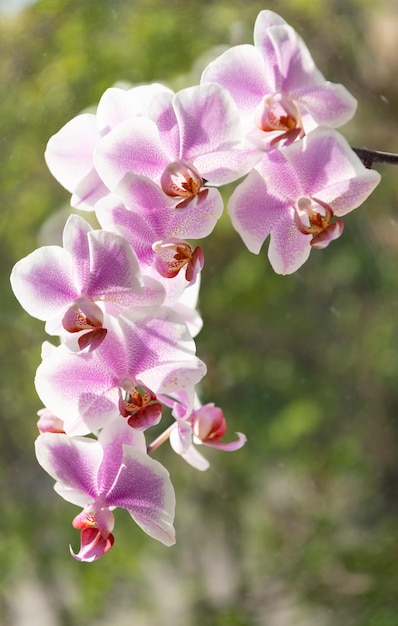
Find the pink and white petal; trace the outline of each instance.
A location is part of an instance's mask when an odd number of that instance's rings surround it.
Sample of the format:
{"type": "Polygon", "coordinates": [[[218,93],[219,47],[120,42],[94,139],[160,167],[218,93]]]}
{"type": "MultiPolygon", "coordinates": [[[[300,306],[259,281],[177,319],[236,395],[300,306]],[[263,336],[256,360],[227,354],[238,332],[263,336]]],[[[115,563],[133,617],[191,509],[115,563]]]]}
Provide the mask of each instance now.
{"type": "Polygon", "coordinates": [[[263,153],[253,142],[247,144],[233,147],[230,149],[211,152],[197,156],[194,161],[195,166],[209,185],[214,185],[218,186],[233,182],[245,175],[259,162],[263,153]]]}
{"type": "Polygon", "coordinates": [[[191,388],[200,382],[206,373],[206,366],[198,357],[193,357],[190,361],[174,362],[163,364],[147,370],[140,375],[140,378],[145,385],[154,390],[156,394],[170,394],[179,391],[191,388]]]}
{"type": "Polygon", "coordinates": [[[48,474],[58,482],[57,492],[68,501],[83,507],[98,496],[97,482],[97,473],[103,458],[103,450],[99,443],[93,439],[81,437],[70,438],[64,434],[44,433],[37,438],[35,444],[36,456],[39,463],[48,474]]]}
{"type": "Polygon", "coordinates": [[[130,172],[147,177],[159,184],[161,176],[165,168],[169,163],[169,159],[163,149],[157,127],[152,120],[141,117],[125,121],[120,124],[97,143],[94,155],[95,166],[100,177],[110,190],[114,191],[126,174],[130,172]]]}
{"type": "MultiPolygon", "coordinates": [[[[363,174],[365,168],[342,135],[335,130],[319,127],[300,141],[292,144],[282,151],[290,165],[290,170],[294,171],[300,183],[303,196],[317,196],[322,190],[335,184],[357,176],[363,174]]],[[[298,194],[290,194],[291,199],[298,198],[298,194]]]]}
{"type": "Polygon", "coordinates": [[[299,269],[309,257],[311,249],[311,235],[304,235],[299,231],[294,223],[292,210],[291,215],[286,215],[278,224],[271,234],[268,255],[271,265],[276,273],[284,275],[293,273],[299,269]]]}
{"type": "Polygon", "coordinates": [[[93,150],[99,138],[95,114],[88,114],[79,115],[66,124],[60,131],[51,137],[47,145],[45,153],[45,159],[48,167],[53,176],[70,192],[74,192],[79,183],[91,170],[93,166],[93,150]]]}
{"type": "Polygon", "coordinates": [[[198,239],[206,237],[211,234],[223,212],[224,206],[223,198],[217,189],[208,189],[207,195],[203,196],[200,194],[191,200],[187,206],[183,208],[179,208],[169,207],[168,211],[169,215],[169,221],[167,225],[167,230],[164,228],[162,235],[159,239],[165,239],[172,237],[183,239],[198,239]]]}
{"type": "Polygon", "coordinates": [[[71,199],[71,206],[82,211],[93,211],[95,208],[95,204],[102,198],[106,196],[110,193],[108,188],[103,183],[94,167],[93,167],[87,175],[82,178],[76,186],[71,199]]]}
{"type": "MultiPolygon", "coordinates": [[[[77,354],[72,353],[63,345],[58,347],[42,361],[37,370],[35,381],[36,390],[44,405],[60,418],[64,420],[65,432],[69,435],[82,435],[99,429],[109,420],[119,414],[118,405],[117,382],[115,374],[107,369],[107,364],[103,356],[104,351],[103,346],[108,343],[109,331],[107,336],[98,349],[93,352],[77,354]]],[[[118,353],[113,354],[113,360],[118,359],[118,353]]]]}
{"type": "MultiPolygon", "coordinates": [[[[191,335],[194,339],[198,335],[201,330],[203,326],[203,320],[197,310],[190,307],[184,304],[181,301],[174,304],[173,307],[177,314],[183,319],[186,324],[191,335]]],[[[194,286],[198,281],[199,275],[197,281],[195,281],[194,286]]]]}
{"type": "Polygon", "coordinates": [[[345,215],[362,204],[374,190],[381,180],[380,174],[374,170],[367,169],[363,166],[363,173],[349,179],[337,182],[316,194],[316,198],[330,205],[333,210],[335,215],[341,217],[345,215]]]}
{"type": "Polygon", "coordinates": [[[169,438],[170,444],[172,448],[177,454],[181,455],[186,452],[192,444],[192,428],[190,424],[181,419],[176,420],[175,428],[171,432],[169,438]]]}
{"type": "Polygon", "coordinates": [[[98,230],[90,232],[88,238],[90,257],[90,274],[84,292],[94,300],[107,300],[127,308],[129,301],[133,302],[135,295],[144,293],[141,271],[136,254],[131,246],[121,235],[103,230],[98,230]]]}
{"type": "Polygon", "coordinates": [[[105,425],[99,436],[99,442],[104,451],[103,460],[99,468],[97,481],[98,485],[98,491],[101,496],[106,496],[113,486],[124,460],[123,459],[125,445],[134,446],[142,452],[146,454],[146,447],[145,436],[143,432],[129,426],[128,422],[119,415],[116,419],[105,425]]]}
{"type": "Polygon", "coordinates": [[[268,188],[273,190],[274,194],[290,199],[290,201],[303,195],[303,185],[299,173],[297,164],[300,160],[304,148],[306,137],[300,141],[293,144],[281,150],[276,149],[266,153],[264,155],[255,168],[263,177],[267,182],[268,188]],[[291,150],[294,155],[294,161],[290,156],[291,150]],[[290,149],[294,144],[294,151],[290,149]]]}
{"type": "MultiPolygon", "coordinates": [[[[194,162],[198,156],[219,151],[230,150],[233,145],[242,141],[243,137],[238,110],[234,101],[228,91],[218,84],[214,83],[204,83],[204,84],[184,89],[178,92],[174,98],[173,103],[180,131],[180,151],[179,158],[194,162]]],[[[205,178],[205,173],[201,172],[205,178]]]]}
{"type": "Polygon", "coordinates": [[[166,290],[159,280],[157,280],[148,275],[144,275],[143,278],[144,291],[134,295],[129,304],[129,306],[145,306],[149,307],[162,305],[165,301],[166,295],[166,290]]]}
{"type": "Polygon", "coordinates": [[[212,82],[222,85],[231,95],[237,105],[243,119],[252,118],[253,113],[263,96],[271,91],[265,80],[264,61],[260,51],[253,46],[244,44],[230,48],[206,67],[201,78],[201,84],[212,82]]]}
{"type": "Polygon", "coordinates": [[[298,101],[304,105],[317,124],[334,128],[338,128],[348,122],[354,116],[357,106],[357,101],[348,91],[343,85],[326,82],[321,85],[317,85],[299,88],[295,90],[295,95],[298,101]]]}
{"type": "Polygon", "coordinates": [[[195,445],[191,445],[186,452],[181,453],[182,458],[190,465],[196,469],[200,471],[206,471],[210,466],[210,464],[206,458],[202,456],[194,446],[195,445]]]}
{"type": "Polygon", "coordinates": [[[63,247],[70,255],[73,265],[73,271],[75,282],[79,295],[83,291],[90,276],[90,260],[89,253],[88,234],[92,229],[91,225],[79,215],[70,215],[65,225],[63,233],[63,247]]]}
{"type": "MultiPolygon", "coordinates": [[[[183,320],[170,307],[134,307],[120,313],[118,320],[122,330],[126,349],[129,360],[128,371],[137,375],[162,365],[168,367],[172,364],[193,360],[195,353],[195,344],[183,320]]],[[[158,391],[150,385],[146,385],[156,393],[158,391]]]]}
{"type": "Polygon", "coordinates": [[[177,159],[180,152],[180,132],[176,115],[173,106],[174,93],[170,92],[157,95],[152,101],[148,110],[148,117],[154,121],[158,129],[164,151],[168,156],[171,162],[177,159]]]}
{"type": "Polygon", "coordinates": [[[296,89],[305,86],[320,84],[326,80],[317,68],[307,47],[301,38],[292,27],[285,23],[268,25],[268,16],[263,15],[268,11],[262,11],[256,21],[254,32],[255,47],[261,52],[264,60],[264,78],[269,88],[267,93],[280,92],[295,94],[296,89]]]}
{"type": "Polygon", "coordinates": [[[288,212],[289,208],[288,200],[282,197],[269,187],[264,179],[256,170],[252,170],[245,180],[235,189],[230,198],[228,205],[228,211],[233,225],[247,247],[252,252],[258,254],[266,238],[288,212]]]}
{"type": "Polygon", "coordinates": [[[122,122],[128,119],[147,114],[150,105],[155,96],[165,93],[173,93],[170,89],[158,83],[148,85],[143,85],[129,89],[110,88],[105,91],[99,102],[96,113],[98,128],[101,135],[105,135],[112,129],[122,122]]]}
{"type": "Polygon", "coordinates": [[[127,509],[136,523],[150,536],[169,546],[175,544],[175,533],[173,525],[175,508],[175,495],[168,471],[159,463],[137,448],[132,446],[124,446],[123,463],[112,487],[106,496],[107,505],[127,509]]]}
{"type": "Polygon", "coordinates": [[[16,263],[12,271],[10,279],[12,288],[22,307],[32,316],[45,321],[53,318],[63,313],[65,309],[76,297],[77,293],[73,278],[73,267],[71,258],[67,251],[58,246],[46,246],[36,250],[16,263]]]}

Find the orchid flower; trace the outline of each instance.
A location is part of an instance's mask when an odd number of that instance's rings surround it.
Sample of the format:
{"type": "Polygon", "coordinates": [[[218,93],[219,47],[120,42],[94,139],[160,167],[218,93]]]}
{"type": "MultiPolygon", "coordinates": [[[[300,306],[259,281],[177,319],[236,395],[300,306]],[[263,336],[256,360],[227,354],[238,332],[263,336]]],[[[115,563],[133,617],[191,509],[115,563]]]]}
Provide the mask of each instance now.
{"type": "MultiPolygon", "coordinates": [[[[34,251],[15,265],[11,275],[11,284],[15,294],[21,304],[31,315],[47,322],[46,330],[51,334],[61,334],[62,330],[79,334],[79,349],[89,347],[93,349],[99,346],[106,334],[106,328],[103,324],[103,310],[98,306],[99,302],[111,302],[117,309],[126,308],[138,301],[142,303],[142,298],[145,293],[144,284],[137,258],[129,243],[119,235],[102,230],[93,230],[84,219],[76,215],[71,215],[66,223],[63,234],[63,246],[45,246],[34,251]]],[[[164,296],[163,288],[158,285],[153,288],[161,293],[161,300],[164,296]]]]}
{"type": "MultiPolygon", "coordinates": [[[[65,432],[69,435],[82,435],[98,430],[110,420],[122,414],[125,418],[129,414],[136,416],[139,401],[136,392],[144,397],[143,389],[149,390],[153,395],[145,404],[156,402],[153,397],[160,393],[173,393],[196,384],[206,372],[206,366],[195,355],[195,344],[183,320],[171,308],[163,307],[137,307],[124,311],[116,318],[104,314],[107,334],[100,346],[93,352],[72,353],[63,344],[50,351],[38,368],[35,381],[37,393],[46,407],[64,422],[65,432]]],[[[134,419],[134,427],[146,428],[160,420],[160,412],[149,409],[140,413],[141,423],[134,419]]]]}
{"type": "Polygon", "coordinates": [[[126,423],[116,420],[103,429],[97,441],[91,438],[79,437],[69,437],[64,434],[47,433],[39,435],[36,441],[36,454],[39,464],[56,480],[55,491],[66,500],[84,509],[73,521],[73,526],[81,531],[81,550],[76,554],[71,550],[72,556],[79,561],[94,561],[107,553],[114,543],[112,532],[114,524],[113,510],[118,507],[126,509],[134,520],[147,534],[168,546],[175,544],[175,534],[173,526],[175,499],[174,491],[167,470],[158,462],[150,458],[146,453],[144,434],[128,427],[126,423]]]}
{"type": "Polygon", "coordinates": [[[276,142],[283,140],[288,143],[305,134],[318,125],[336,128],[348,122],[355,113],[357,102],[344,86],[328,82],[316,67],[309,51],[299,35],[280,16],[269,10],[259,12],[254,29],[254,45],[241,45],[230,48],[206,67],[201,78],[202,85],[213,81],[226,88],[232,96],[239,109],[245,130],[253,141],[268,149],[274,146],[276,142]]]}
{"type": "MultiPolygon", "coordinates": [[[[194,283],[203,265],[203,254],[199,245],[193,250],[186,239],[196,239],[208,236],[212,231],[223,210],[223,203],[218,190],[210,190],[204,201],[198,196],[189,207],[176,208],[174,202],[154,183],[145,177],[127,174],[117,188],[115,194],[105,198],[96,205],[96,215],[103,228],[123,235],[135,250],[143,271],[147,273],[156,270],[152,275],[163,284],[167,293],[175,293],[176,285],[170,285],[170,280],[163,281],[162,277],[167,279],[174,278],[181,270],[186,280],[178,285],[183,289],[189,284],[194,283]]],[[[181,294],[181,288],[176,288],[181,294]]]]}
{"type": "Polygon", "coordinates": [[[173,450],[184,458],[184,460],[197,469],[203,471],[209,468],[209,462],[198,451],[194,445],[203,445],[225,451],[234,451],[239,449],[248,441],[243,433],[237,433],[237,440],[230,442],[220,441],[227,431],[227,424],[222,410],[211,403],[202,406],[193,388],[166,396],[162,395],[158,398],[166,405],[172,408],[172,413],[176,421],[148,447],[150,451],[155,450],[168,436],[173,450]]]}
{"type": "MultiPolygon", "coordinates": [[[[160,186],[164,193],[174,200],[174,206],[183,209],[196,198],[206,204],[209,194],[213,203],[218,192],[203,188],[205,184],[216,186],[231,182],[246,174],[260,158],[258,151],[252,146],[243,143],[243,134],[237,109],[230,95],[220,85],[208,84],[180,90],[175,96],[165,93],[159,95],[149,108],[148,118],[132,119],[120,124],[98,142],[95,152],[95,166],[105,184],[114,192],[127,173],[145,176],[160,186]]],[[[223,202],[220,195],[218,202],[223,202]]]]}
{"type": "Polygon", "coordinates": [[[295,272],[308,258],[312,248],[323,248],[342,233],[343,227],[342,220],[333,221],[334,217],[341,218],[364,202],[380,181],[380,175],[376,172],[365,168],[343,137],[336,131],[319,127],[299,142],[292,144],[281,151],[277,150],[266,153],[260,163],[236,189],[230,197],[228,209],[233,225],[250,251],[258,254],[265,239],[270,235],[268,257],[276,273],[287,274],[295,272]]]}
{"type": "Polygon", "coordinates": [[[173,93],[166,87],[157,83],[150,85],[144,85],[129,89],[111,88],[106,90],[98,105],[96,113],[84,113],[77,116],[67,123],[63,128],[50,138],[46,148],[45,157],[47,165],[53,175],[68,191],[72,192],[71,206],[81,210],[93,210],[96,202],[108,194],[109,190],[98,175],[95,169],[93,157],[95,147],[99,140],[119,124],[128,119],[145,115],[153,98],[162,93],[173,93]]]}

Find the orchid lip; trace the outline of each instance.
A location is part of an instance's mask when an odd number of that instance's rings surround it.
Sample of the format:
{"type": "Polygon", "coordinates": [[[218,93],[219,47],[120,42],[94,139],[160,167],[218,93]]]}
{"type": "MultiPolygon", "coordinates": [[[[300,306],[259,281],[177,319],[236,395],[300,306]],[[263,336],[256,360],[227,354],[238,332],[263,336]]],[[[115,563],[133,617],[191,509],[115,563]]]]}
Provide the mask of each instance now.
{"type": "Polygon", "coordinates": [[[163,191],[168,195],[172,197],[179,197],[187,199],[191,199],[197,196],[203,184],[203,180],[197,169],[191,164],[183,160],[179,160],[171,163],[166,167],[161,177],[161,186],[163,191]]]}

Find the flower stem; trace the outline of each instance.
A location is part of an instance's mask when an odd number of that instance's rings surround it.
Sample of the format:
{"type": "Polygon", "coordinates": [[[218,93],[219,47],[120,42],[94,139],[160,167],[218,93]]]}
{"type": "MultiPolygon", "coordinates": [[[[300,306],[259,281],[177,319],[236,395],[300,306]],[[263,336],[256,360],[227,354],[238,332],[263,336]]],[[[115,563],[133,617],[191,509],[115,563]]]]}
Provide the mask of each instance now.
{"type": "Polygon", "coordinates": [[[398,154],[391,153],[365,149],[366,148],[358,148],[352,147],[353,150],[361,160],[364,164],[366,168],[371,169],[374,162],[375,163],[381,163],[394,164],[398,165],[398,154]]]}
{"type": "Polygon", "coordinates": [[[174,422],[150,444],[148,445],[147,449],[147,453],[149,454],[156,449],[166,441],[169,437],[172,431],[177,426],[177,422],[174,422]]]}

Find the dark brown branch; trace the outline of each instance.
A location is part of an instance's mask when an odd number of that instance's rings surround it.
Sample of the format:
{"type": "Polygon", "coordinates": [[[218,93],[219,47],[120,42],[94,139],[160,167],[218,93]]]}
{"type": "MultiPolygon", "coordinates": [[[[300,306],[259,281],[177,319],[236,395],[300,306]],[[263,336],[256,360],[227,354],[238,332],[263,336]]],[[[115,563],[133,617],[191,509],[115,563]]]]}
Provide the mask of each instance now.
{"type": "Polygon", "coordinates": [[[374,162],[375,163],[381,163],[394,164],[398,165],[398,154],[365,149],[359,148],[352,148],[364,164],[366,168],[371,169],[374,162]]]}

